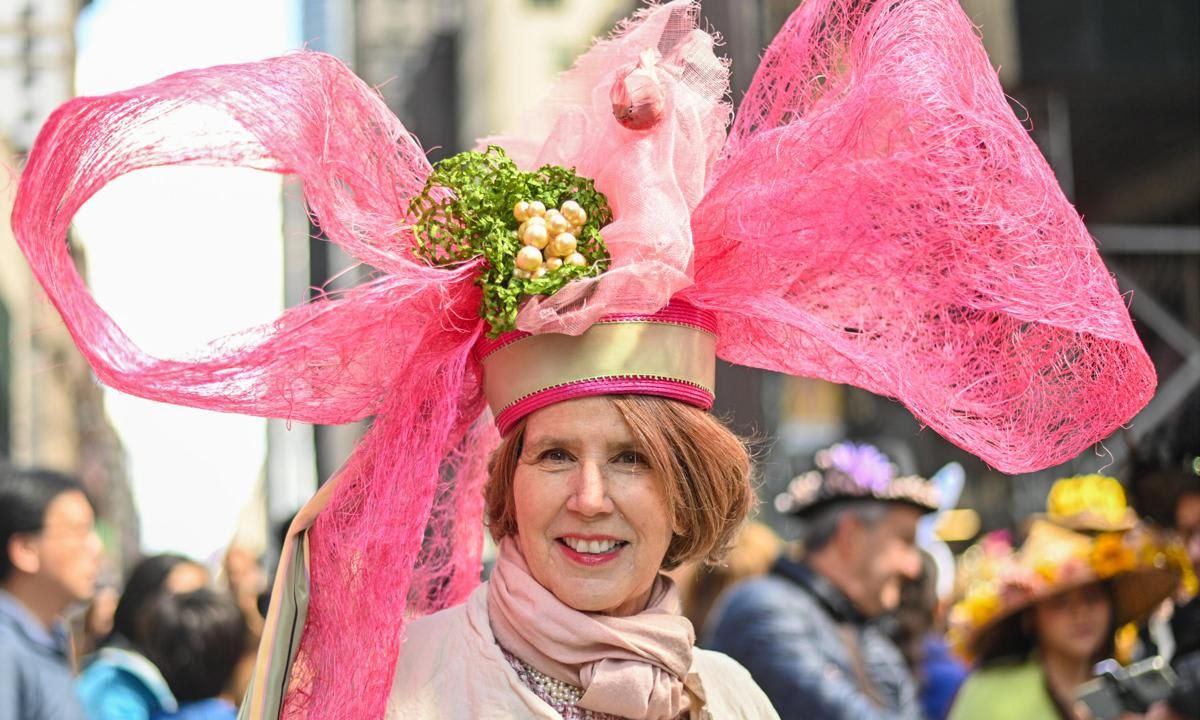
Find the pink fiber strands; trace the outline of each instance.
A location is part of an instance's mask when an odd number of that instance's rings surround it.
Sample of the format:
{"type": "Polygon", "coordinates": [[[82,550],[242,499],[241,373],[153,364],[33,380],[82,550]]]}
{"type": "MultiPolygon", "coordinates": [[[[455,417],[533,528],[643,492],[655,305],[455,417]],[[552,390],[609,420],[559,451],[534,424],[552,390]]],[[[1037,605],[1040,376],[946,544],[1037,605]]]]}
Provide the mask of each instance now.
{"type": "Polygon", "coordinates": [[[496,434],[483,410],[478,367],[470,352],[482,330],[471,266],[456,270],[433,269],[409,259],[410,236],[402,230],[408,198],[419,191],[430,168],[420,148],[373,92],[334,58],[314,53],[300,53],[255,63],[181,73],[135,89],[103,97],[74,99],[55,112],[39,137],[23,175],[13,219],[17,240],[80,347],[104,383],[135,395],[202,408],[323,423],[338,423],[374,416],[374,425],[348,463],[333,499],[314,525],[310,544],[313,594],[288,705],[289,715],[317,718],[382,717],[405,617],[461,600],[479,582],[483,465],[496,434]],[[381,272],[376,278],[346,292],[289,310],[277,322],[215,341],[189,359],[160,359],[142,353],[90,296],[68,255],[67,230],[77,208],[108,181],[139,168],[191,164],[243,166],[293,174],[301,180],[311,212],[331,239],[381,272]],[[204,133],[185,122],[204,118],[204,133]]]}
{"type": "Polygon", "coordinates": [[[345,468],[333,504],[320,513],[312,531],[312,598],[283,716],[290,718],[372,718],[383,717],[406,617],[418,616],[461,601],[479,582],[482,541],[482,492],[486,462],[497,436],[483,410],[478,369],[470,358],[479,328],[431,325],[411,340],[420,349],[409,365],[413,372],[384,393],[385,405],[345,468]]]}
{"type": "MultiPolygon", "coordinates": [[[[714,37],[697,29],[697,3],[677,0],[645,8],[576,62],[515,135],[492,138],[526,171],[548,162],[575,168],[607,195],[616,219],[602,231],[613,261],[603,275],[526,302],[517,320],[520,331],[580,333],[603,315],[652,314],[675,297],[716,315],[720,356],[732,362],[857,385],[898,399],[938,432],[1002,470],[1019,473],[1066,460],[1131,418],[1155,390],[1155,374],[1089,235],[1007,103],[971,24],[953,0],[807,0],[772,44],[726,141],[728,67],[713,54],[714,37]],[[660,89],[629,129],[613,118],[614,84],[636,70],[640,90],[660,89]]],[[[431,170],[423,152],[374,93],[331,56],[297,53],[260,62],[180,73],[133,90],[68,102],[51,116],[31,152],[12,215],[16,236],[38,278],[102,382],[131,394],[195,407],[321,423],[374,419],[310,532],[311,601],[286,707],[287,717],[378,719],[384,712],[405,620],[461,601],[478,581],[485,462],[498,437],[484,404],[475,345],[484,334],[475,262],[447,270],[414,261],[407,209],[431,170]],[[108,181],[140,168],[187,164],[249,167],[297,176],[313,216],[330,239],[377,272],[359,287],[288,310],[278,321],[214,341],[189,358],[160,359],[143,353],[90,296],[68,254],[67,231],[78,208],[108,181]]]]}
{"type": "MultiPolygon", "coordinates": [[[[101,379],[114,388],[144,397],[209,409],[324,423],[342,423],[377,413],[381,390],[406,370],[394,355],[427,320],[404,310],[414,302],[443,303],[471,280],[466,269],[457,275],[418,264],[406,255],[409,239],[397,230],[405,215],[407,198],[419,191],[430,168],[422,152],[374,93],[331,56],[299,53],[257,63],[189,71],[135,89],[101,97],[75,99],[55,111],[40,134],[24,171],[12,218],[15,234],[35,273],[101,379]],[[294,174],[301,180],[310,209],[332,241],[387,274],[339,297],[293,308],[274,323],[216,341],[191,360],[158,359],[142,353],[94,301],[72,264],[65,239],[75,211],[109,180],[141,168],[190,164],[244,166],[294,174]],[[199,133],[196,118],[209,122],[199,133]]],[[[477,314],[469,301],[462,306],[465,317],[477,314]]]]}
{"type": "Polygon", "coordinates": [[[719,355],[732,362],[848,383],[899,399],[939,433],[1007,473],[1027,472],[1066,460],[1118,428],[1150,399],[1157,380],[1114,284],[1077,213],[1064,197],[1051,171],[1014,115],[967,17],[953,0],[859,3],[842,0],[809,1],[795,12],[768,50],[738,116],[709,192],[692,217],[696,251],[695,284],[684,296],[720,316],[719,355]]]}
{"type": "Polygon", "coordinates": [[[579,334],[603,314],[651,313],[665,305],[676,292],[691,283],[690,268],[693,257],[689,217],[703,195],[707,174],[723,143],[730,110],[724,99],[728,91],[728,68],[713,52],[714,37],[696,28],[699,12],[696,2],[678,1],[646,8],[621,25],[609,39],[598,42],[555,82],[545,100],[534,106],[517,134],[492,138],[480,142],[502,145],[519,166],[528,170],[549,162],[577,168],[578,173],[593,178],[613,208],[615,221],[602,231],[614,262],[602,278],[574,282],[551,297],[531,299],[522,310],[517,324],[522,331],[579,334]],[[661,122],[646,130],[628,130],[614,121],[610,90],[620,70],[632,66],[645,51],[656,59],[653,71],[664,89],[665,107],[661,122]]]}

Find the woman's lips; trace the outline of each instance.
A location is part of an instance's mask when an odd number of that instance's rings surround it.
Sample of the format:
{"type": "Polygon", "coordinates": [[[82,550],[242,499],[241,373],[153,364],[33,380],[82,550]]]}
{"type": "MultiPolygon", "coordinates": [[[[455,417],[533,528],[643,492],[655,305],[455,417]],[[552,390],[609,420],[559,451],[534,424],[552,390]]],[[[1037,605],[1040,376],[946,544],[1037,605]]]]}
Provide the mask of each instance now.
{"type": "MultiPolygon", "coordinates": [[[[614,560],[628,546],[627,542],[620,541],[609,551],[600,553],[580,552],[568,545],[563,538],[558,538],[557,544],[568,559],[578,564],[591,567],[605,564],[614,560]]],[[[571,537],[573,540],[582,538],[571,537]]]]}

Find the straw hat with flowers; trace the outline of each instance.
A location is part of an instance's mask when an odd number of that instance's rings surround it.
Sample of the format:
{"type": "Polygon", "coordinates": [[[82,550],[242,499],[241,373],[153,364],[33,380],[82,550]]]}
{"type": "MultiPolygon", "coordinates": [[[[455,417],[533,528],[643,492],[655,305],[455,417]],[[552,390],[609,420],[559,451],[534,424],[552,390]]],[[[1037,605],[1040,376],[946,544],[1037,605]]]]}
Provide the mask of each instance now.
{"type": "Polygon", "coordinates": [[[950,612],[950,640],[962,655],[972,659],[987,655],[1002,655],[1003,646],[1022,636],[1017,625],[1022,611],[1049,597],[1098,581],[1110,584],[1114,606],[1114,628],[1141,619],[1172,594],[1182,582],[1194,592],[1195,578],[1179,543],[1169,542],[1142,525],[1123,532],[1083,533],[1041,518],[1034,521],[1021,548],[995,557],[988,570],[968,586],[962,600],[950,612]]]}

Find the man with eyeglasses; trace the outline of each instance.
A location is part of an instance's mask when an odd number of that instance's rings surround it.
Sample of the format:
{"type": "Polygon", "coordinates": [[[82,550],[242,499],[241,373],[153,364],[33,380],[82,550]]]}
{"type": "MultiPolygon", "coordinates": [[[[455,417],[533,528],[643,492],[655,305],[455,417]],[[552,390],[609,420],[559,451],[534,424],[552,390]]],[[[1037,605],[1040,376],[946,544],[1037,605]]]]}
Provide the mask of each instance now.
{"type": "Polygon", "coordinates": [[[85,717],[76,695],[70,666],[68,636],[63,617],[70,605],[88,600],[92,596],[99,567],[101,544],[95,531],[93,507],[78,481],[51,471],[21,469],[0,465],[0,718],[7,720],[72,720],[85,717]]]}

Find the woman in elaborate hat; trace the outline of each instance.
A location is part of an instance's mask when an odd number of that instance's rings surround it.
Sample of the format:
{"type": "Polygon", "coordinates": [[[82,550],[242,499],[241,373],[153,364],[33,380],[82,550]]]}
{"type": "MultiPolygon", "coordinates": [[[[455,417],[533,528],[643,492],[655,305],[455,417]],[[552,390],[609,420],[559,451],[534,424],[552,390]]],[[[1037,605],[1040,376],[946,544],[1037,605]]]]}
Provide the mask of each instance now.
{"type": "Polygon", "coordinates": [[[962,600],[951,611],[951,634],[963,655],[975,661],[977,669],[963,686],[952,709],[950,718],[1073,720],[1075,688],[1090,678],[1094,664],[1114,655],[1117,629],[1145,618],[1176,590],[1180,583],[1195,585],[1178,543],[1166,542],[1142,525],[1128,523],[1123,497],[1113,493],[1116,480],[1094,475],[1059,480],[1050,494],[1047,516],[1036,518],[1020,548],[1009,554],[992,552],[988,570],[971,581],[962,600]],[[1076,494],[1094,495],[1094,503],[1082,506],[1075,501],[1076,494]]]}
{"type": "Polygon", "coordinates": [[[50,117],[29,157],[13,214],[14,232],[34,271],[102,382],[139,396],[211,409],[327,424],[375,418],[352,457],[299,514],[284,554],[245,715],[374,718],[409,701],[394,694],[425,666],[448,716],[486,716],[481,680],[437,673],[437,634],[463,643],[466,622],[503,649],[464,662],[480,666],[503,656],[506,692],[553,718],[540,676],[562,683],[581,711],[653,718],[723,706],[721,661],[685,651],[690,630],[675,621],[670,586],[646,569],[695,558],[713,558],[750,503],[717,504],[713,494],[737,497],[744,478],[686,476],[693,469],[741,463],[733,442],[710,440],[691,458],[683,428],[705,426],[691,409],[711,406],[713,359],[853,384],[903,401],[920,420],[1004,471],[1025,471],[1063,461],[1128,421],[1154,392],[1154,371],[1089,234],[1010,108],[970,22],[953,0],[864,3],[818,0],[802,5],[771,44],[731,127],[727,72],[692,2],[679,0],[645,9],[592,49],[555,83],[515,135],[496,138],[435,168],[377,95],[334,59],[314,52],[181,73],[132,90],[68,102],[50,117]],[[295,175],[322,233],[375,271],[358,287],[290,309],[276,322],[223,339],[182,360],[143,353],[95,302],[72,263],[65,239],[75,211],[109,180],[142,167],[185,164],[242,166],[295,175]],[[485,482],[492,533],[502,541],[497,581],[478,591],[485,482]],[[578,499],[564,488],[597,493],[606,523],[593,539],[578,499]],[[214,118],[204,133],[181,132],[182,120],[214,118]],[[538,606],[506,615],[528,590],[538,606]],[[401,656],[407,621],[447,608],[449,614],[415,621],[401,656]]]}

